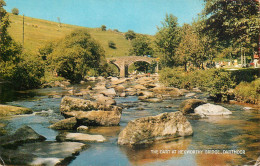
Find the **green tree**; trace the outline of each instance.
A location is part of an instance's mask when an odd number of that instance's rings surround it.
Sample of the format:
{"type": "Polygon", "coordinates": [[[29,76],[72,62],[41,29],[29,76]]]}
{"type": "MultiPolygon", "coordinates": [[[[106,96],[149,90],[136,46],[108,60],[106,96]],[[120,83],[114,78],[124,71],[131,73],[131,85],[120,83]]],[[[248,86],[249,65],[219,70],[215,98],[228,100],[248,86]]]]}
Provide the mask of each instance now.
{"type": "MultiPolygon", "coordinates": [[[[137,35],[137,37],[131,41],[132,48],[130,49],[129,54],[133,56],[146,56],[148,55],[152,56],[153,54],[153,50],[151,46],[151,40],[147,37],[143,35],[137,35]]],[[[135,68],[136,70],[145,72],[148,71],[150,65],[148,63],[144,62],[136,62],[135,64],[134,62],[135,68]]]]}
{"type": "Polygon", "coordinates": [[[206,19],[205,23],[204,32],[206,32],[211,36],[216,37],[216,40],[219,40],[221,45],[225,48],[231,46],[235,48],[242,47],[253,48],[256,52],[258,48],[259,28],[259,0],[205,0],[205,8],[203,13],[207,19],[206,19]]]}
{"type": "Polygon", "coordinates": [[[177,49],[176,54],[178,57],[179,63],[185,66],[185,70],[187,70],[187,66],[189,62],[192,62],[196,64],[196,60],[198,56],[199,53],[200,55],[200,42],[198,38],[197,34],[194,33],[194,30],[192,26],[188,24],[184,24],[181,31],[181,41],[177,49]]]}
{"type": "Polygon", "coordinates": [[[7,31],[7,29],[10,23],[8,14],[4,8],[3,7],[7,4],[2,0],[0,0],[0,62],[2,61],[6,61],[13,60],[17,61],[18,56],[17,55],[21,53],[21,46],[14,42],[10,36],[7,31]]]}
{"type": "Polygon", "coordinates": [[[153,54],[153,50],[151,46],[151,40],[147,37],[143,35],[139,35],[134,39],[133,39],[131,43],[132,47],[130,50],[130,55],[139,56],[151,55],[153,54]]]}
{"type": "Polygon", "coordinates": [[[163,66],[166,66],[171,67],[177,64],[178,63],[176,57],[176,50],[180,41],[179,26],[178,28],[177,18],[171,14],[170,15],[166,14],[166,17],[162,23],[162,27],[157,29],[159,30],[158,31],[155,36],[156,38],[155,42],[157,47],[160,54],[162,54],[160,60],[163,66]]]}
{"type": "Polygon", "coordinates": [[[19,9],[17,8],[13,8],[12,10],[12,14],[17,15],[19,15],[19,9]]]}
{"type": "Polygon", "coordinates": [[[101,28],[102,31],[106,31],[106,26],[104,25],[102,25],[101,28]]]}
{"type": "Polygon", "coordinates": [[[125,33],[125,38],[128,40],[132,40],[136,38],[136,33],[132,30],[127,30],[129,31],[125,33]]]}
{"type": "Polygon", "coordinates": [[[93,74],[93,72],[98,75],[105,71],[106,71],[107,64],[104,58],[104,51],[98,43],[93,39],[92,39],[90,35],[86,30],[80,29],[81,30],[76,30],[59,41],[58,42],[52,52],[48,56],[47,54],[47,59],[49,63],[51,68],[55,71],[61,76],[74,82],[79,82],[85,76],[89,74],[93,74]]]}
{"type": "Polygon", "coordinates": [[[108,41],[108,46],[113,49],[116,49],[116,44],[112,41],[108,41]]]}

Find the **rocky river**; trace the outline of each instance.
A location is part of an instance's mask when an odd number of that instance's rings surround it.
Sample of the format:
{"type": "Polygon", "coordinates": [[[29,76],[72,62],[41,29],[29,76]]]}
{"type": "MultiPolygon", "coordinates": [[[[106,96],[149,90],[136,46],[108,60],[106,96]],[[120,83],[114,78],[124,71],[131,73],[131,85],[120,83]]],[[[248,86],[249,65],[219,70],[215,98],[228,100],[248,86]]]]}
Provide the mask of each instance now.
{"type": "Polygon", "coordinates": [[[1,116],[0,121],[0,165],[71,165],[75,166],[96,165],[123,165],[197,165],[201,166],[216,165],[253,165],[259,163],[260,149],[260,133],[259,126],[260,112],[259,107],[252,105],[217,103],[208,100],[208,95],[197,89],[189,90],[166,87],[158,82],[158,75],[152,75],[148,77],[144,75],[139,75],[126,78],[106,77],[91,77],[77,85],[71,85],[67,82],[57,82],[47,85],[46,88],[20,92],[0,90],[0,102],[5,105],[19,106],[28,108],[32,111],[27,114],[8,116],[1,116]]]}

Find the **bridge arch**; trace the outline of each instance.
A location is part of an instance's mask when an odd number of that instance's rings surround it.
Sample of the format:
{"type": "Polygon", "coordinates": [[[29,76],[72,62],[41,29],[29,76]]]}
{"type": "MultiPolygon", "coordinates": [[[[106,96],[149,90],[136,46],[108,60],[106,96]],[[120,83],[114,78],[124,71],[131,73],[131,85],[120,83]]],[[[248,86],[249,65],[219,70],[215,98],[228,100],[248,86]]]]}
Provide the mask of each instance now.
{"type": "Polygon", "coordinates": [[[114,64],[119,70],[120,74],[120,77],[127,77],[128,75],[128,67],[132,64],[136,62],[140,62],[141,61],[146,62],[150,64],[156,59],[148,57],[142,56],[123,56],[125,57],[109,58],[107,59],[108,63],[114,64]]]}

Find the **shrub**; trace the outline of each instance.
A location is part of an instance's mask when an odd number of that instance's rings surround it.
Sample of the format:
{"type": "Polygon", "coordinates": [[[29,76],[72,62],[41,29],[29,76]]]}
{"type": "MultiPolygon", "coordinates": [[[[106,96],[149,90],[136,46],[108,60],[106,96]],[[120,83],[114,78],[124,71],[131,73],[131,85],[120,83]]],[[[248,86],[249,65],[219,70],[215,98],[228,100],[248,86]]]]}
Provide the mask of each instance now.
{"type": "Polygon", "coordinates": [[[116,49],[116,44],[112,41],[108,41],[108,46],[111,48],[116,49]]]}
{"type": "Polygon", "coordinates": [[[256,104],[260,103],[260,78],[256,79],[256,80],[249,83],[247,82],[241,82],[237,87],[236,85],[235,92],[235,96],[238,101],[242,101],[244,102],[256,104]]]}
{"type": "Polygon", "coordinates": [[[125,38],[128,40],[132,40],[136,38],[136,33],[132,30],[127,30],[129,31],[125,33],[125,38]]]}
{"type": "Polygon", "coordinates": [[[176,68],[172,69],[170,68],[164,68],[160,73],[160,80],[168,86],[173,86],[179,88],[191,89],[197,87],[204,91],[209,93],[212,98],[217,101],[221,100],[225,101],[229,100],[229,92],[228,94],[229,89],[230,89],[234,88],[235,84],[234,79],[232,78],[230,73],[225,71],[221,69],[199,70],[194,71],[189,73],[180,68],[176,68]]]}
{"type": "Polygon", "coordinates": [[[107,64],[105,60],[103,48],[94,40],[86,30],[79,29],[66,36],[65,38],[52,45],[51,48],[47,47],[41,51],[47,56],[47,63],[49,64],[49,68],[58,73],[58,75],[70,80],[72,83],[77,83],[83,79],[88,73],[93,74],[93,70],[99,75],[106,71],[107,64]]]}
{"type": "Polygon", "coordinates": [[[10,81],[15,89],[20,90],[30,89],[39,87],[41,84],[41,77],[43,77],[44,73],[44,66],[39,59],[35,58],[29,58],[33,56],[28,55],[24,55],[21,59],[21,61],[16,63],[9,61],[1,63],[0,74],[1,75],[2,75],[4,80],[10,81]]]}
{"type": "Polygon", "coordinates": [[[17,15],[19,15],[19,9],[15,8],[12,9],[12,14],[17,15]]]}
{"type": "Polygon", "coordinates": [[[101,28],[102,31],[106,31],[106,26],[104,25],[102,25],[101,28]]]}

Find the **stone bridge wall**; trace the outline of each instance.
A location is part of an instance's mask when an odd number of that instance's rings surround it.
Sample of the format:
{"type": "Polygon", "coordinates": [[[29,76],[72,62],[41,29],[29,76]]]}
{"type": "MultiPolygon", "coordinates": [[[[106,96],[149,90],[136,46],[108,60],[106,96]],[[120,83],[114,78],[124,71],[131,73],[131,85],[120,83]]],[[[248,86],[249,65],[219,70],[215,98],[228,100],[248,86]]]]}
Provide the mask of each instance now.
{"type": "Polygon", "coordinates": [[[108,63],[112,63],[112,64],[116,65],[120,72],[120,77],[126,77],[128,74],[128,67],[132,64],[136,62],[142,61],[151,64],[155,59],[153,58],[141,56],[123,56],[125,57],[109,58],[107,59],[108,63]]]}

